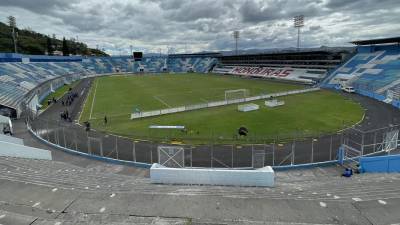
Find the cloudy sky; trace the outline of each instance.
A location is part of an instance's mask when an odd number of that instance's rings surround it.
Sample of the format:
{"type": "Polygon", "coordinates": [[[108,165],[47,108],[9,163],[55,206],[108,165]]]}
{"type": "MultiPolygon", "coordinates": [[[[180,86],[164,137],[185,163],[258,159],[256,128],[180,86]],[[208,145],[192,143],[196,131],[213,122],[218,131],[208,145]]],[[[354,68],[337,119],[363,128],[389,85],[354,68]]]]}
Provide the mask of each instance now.
{"type": "Polygon", "coordinates": [[[302,30],[302,46],[306,47],[347,45],[350,40],[400,36],[400,0],[240,0],[0,0],[0,21],[5,22],[7,16],[12,15],[17,18],[17,23],[20,28],[30,28],[38,32],[46,34],[55,34],[59,39],[63,36],[70,38],[77,38],[92,47],[104,48],[109,54],[127,54],[132,44],[134,50],[141,50],[147,52],[162,52],[166,53],[168,48],[172,48],[176,52],[193,52],[205,50],[231,50],[235,45],[231,34],[235,29],[240,31],[239,49],[258,48],[291,47],[296,45],[297,32],[293,27],[293,16],[301,14],[305,15],[305,26],[302,30]]]}

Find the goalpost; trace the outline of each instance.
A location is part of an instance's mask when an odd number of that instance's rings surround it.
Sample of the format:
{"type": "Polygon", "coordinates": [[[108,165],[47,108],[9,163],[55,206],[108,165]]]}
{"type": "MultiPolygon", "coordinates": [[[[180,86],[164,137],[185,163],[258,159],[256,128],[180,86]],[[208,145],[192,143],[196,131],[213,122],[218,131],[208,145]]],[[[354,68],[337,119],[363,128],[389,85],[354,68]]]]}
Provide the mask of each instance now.
{"type": "Polygon", "coordinates": [[[225,101],[230,102],[235,101],[235,100],[239,102],[238,100],[246,98],[249,96],[249,90],[247,89],[237,89],[235,90],[226,90],[225,93],[225,101]]]}

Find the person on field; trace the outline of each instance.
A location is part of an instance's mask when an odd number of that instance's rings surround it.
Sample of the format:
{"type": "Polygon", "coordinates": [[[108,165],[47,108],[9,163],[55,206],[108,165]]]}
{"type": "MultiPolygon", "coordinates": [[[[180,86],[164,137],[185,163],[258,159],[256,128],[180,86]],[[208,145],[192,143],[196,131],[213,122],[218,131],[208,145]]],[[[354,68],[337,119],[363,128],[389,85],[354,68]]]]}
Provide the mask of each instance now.
{"type": "Polygon", "coordinates": [[[108,120],[106,115],[105,114],[104,121],[104,125],[107,125],[108,120]]]}
{"type": "Polygon", "coordinates": [[[245,136],[247,136],[248,132],[249,132],[247,128],[243,126],[242,126],[238,129],[238,133],[240,137],[245,136]]]}

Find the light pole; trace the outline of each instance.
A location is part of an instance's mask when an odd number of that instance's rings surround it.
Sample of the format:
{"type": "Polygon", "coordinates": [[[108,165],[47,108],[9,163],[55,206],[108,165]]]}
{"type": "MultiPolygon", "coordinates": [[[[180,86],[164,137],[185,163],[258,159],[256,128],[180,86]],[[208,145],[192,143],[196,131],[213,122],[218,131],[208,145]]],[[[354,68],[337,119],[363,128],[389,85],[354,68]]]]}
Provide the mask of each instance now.
{"type": "Polygon", "coordinates": [[[235,40],[235,54],[238,55],[238,40],[240,36],[240,32],[236,30],[236,31],[233,32],[233,36],[235,40]]]}
{"type": "Polygon", "coordinates": [[[14,46],[14,52],[17,53],[17,35],[19,35],[15,32],[16,24],[16,18],[13,16],[9,16],[8,19],[9,25],[12,29],[12,35],[14,46]]]}
{"type": "Polygon", "coordinates": [[[302,26],[303,28],[304,24],[304,16],[302,15],[298,15],[300,16],[295,16],[294,19],[294,27],[298,29],[297,45],[297,49],[299,52],[300,46],[300,30],[302,26]]]}

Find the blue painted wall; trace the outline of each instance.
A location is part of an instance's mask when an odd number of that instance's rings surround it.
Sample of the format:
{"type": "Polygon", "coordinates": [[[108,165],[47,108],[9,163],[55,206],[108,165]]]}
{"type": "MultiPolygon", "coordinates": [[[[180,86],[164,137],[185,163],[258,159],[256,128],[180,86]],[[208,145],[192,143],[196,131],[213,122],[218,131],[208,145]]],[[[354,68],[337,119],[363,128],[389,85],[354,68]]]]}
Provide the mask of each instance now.
{"type": "Polygon", "coordinates": [[[382,173],[400,172],[400,155],[390,155],[386,156],[366,157],[360,157],[360,162],[361,172],[382,173]]]}

